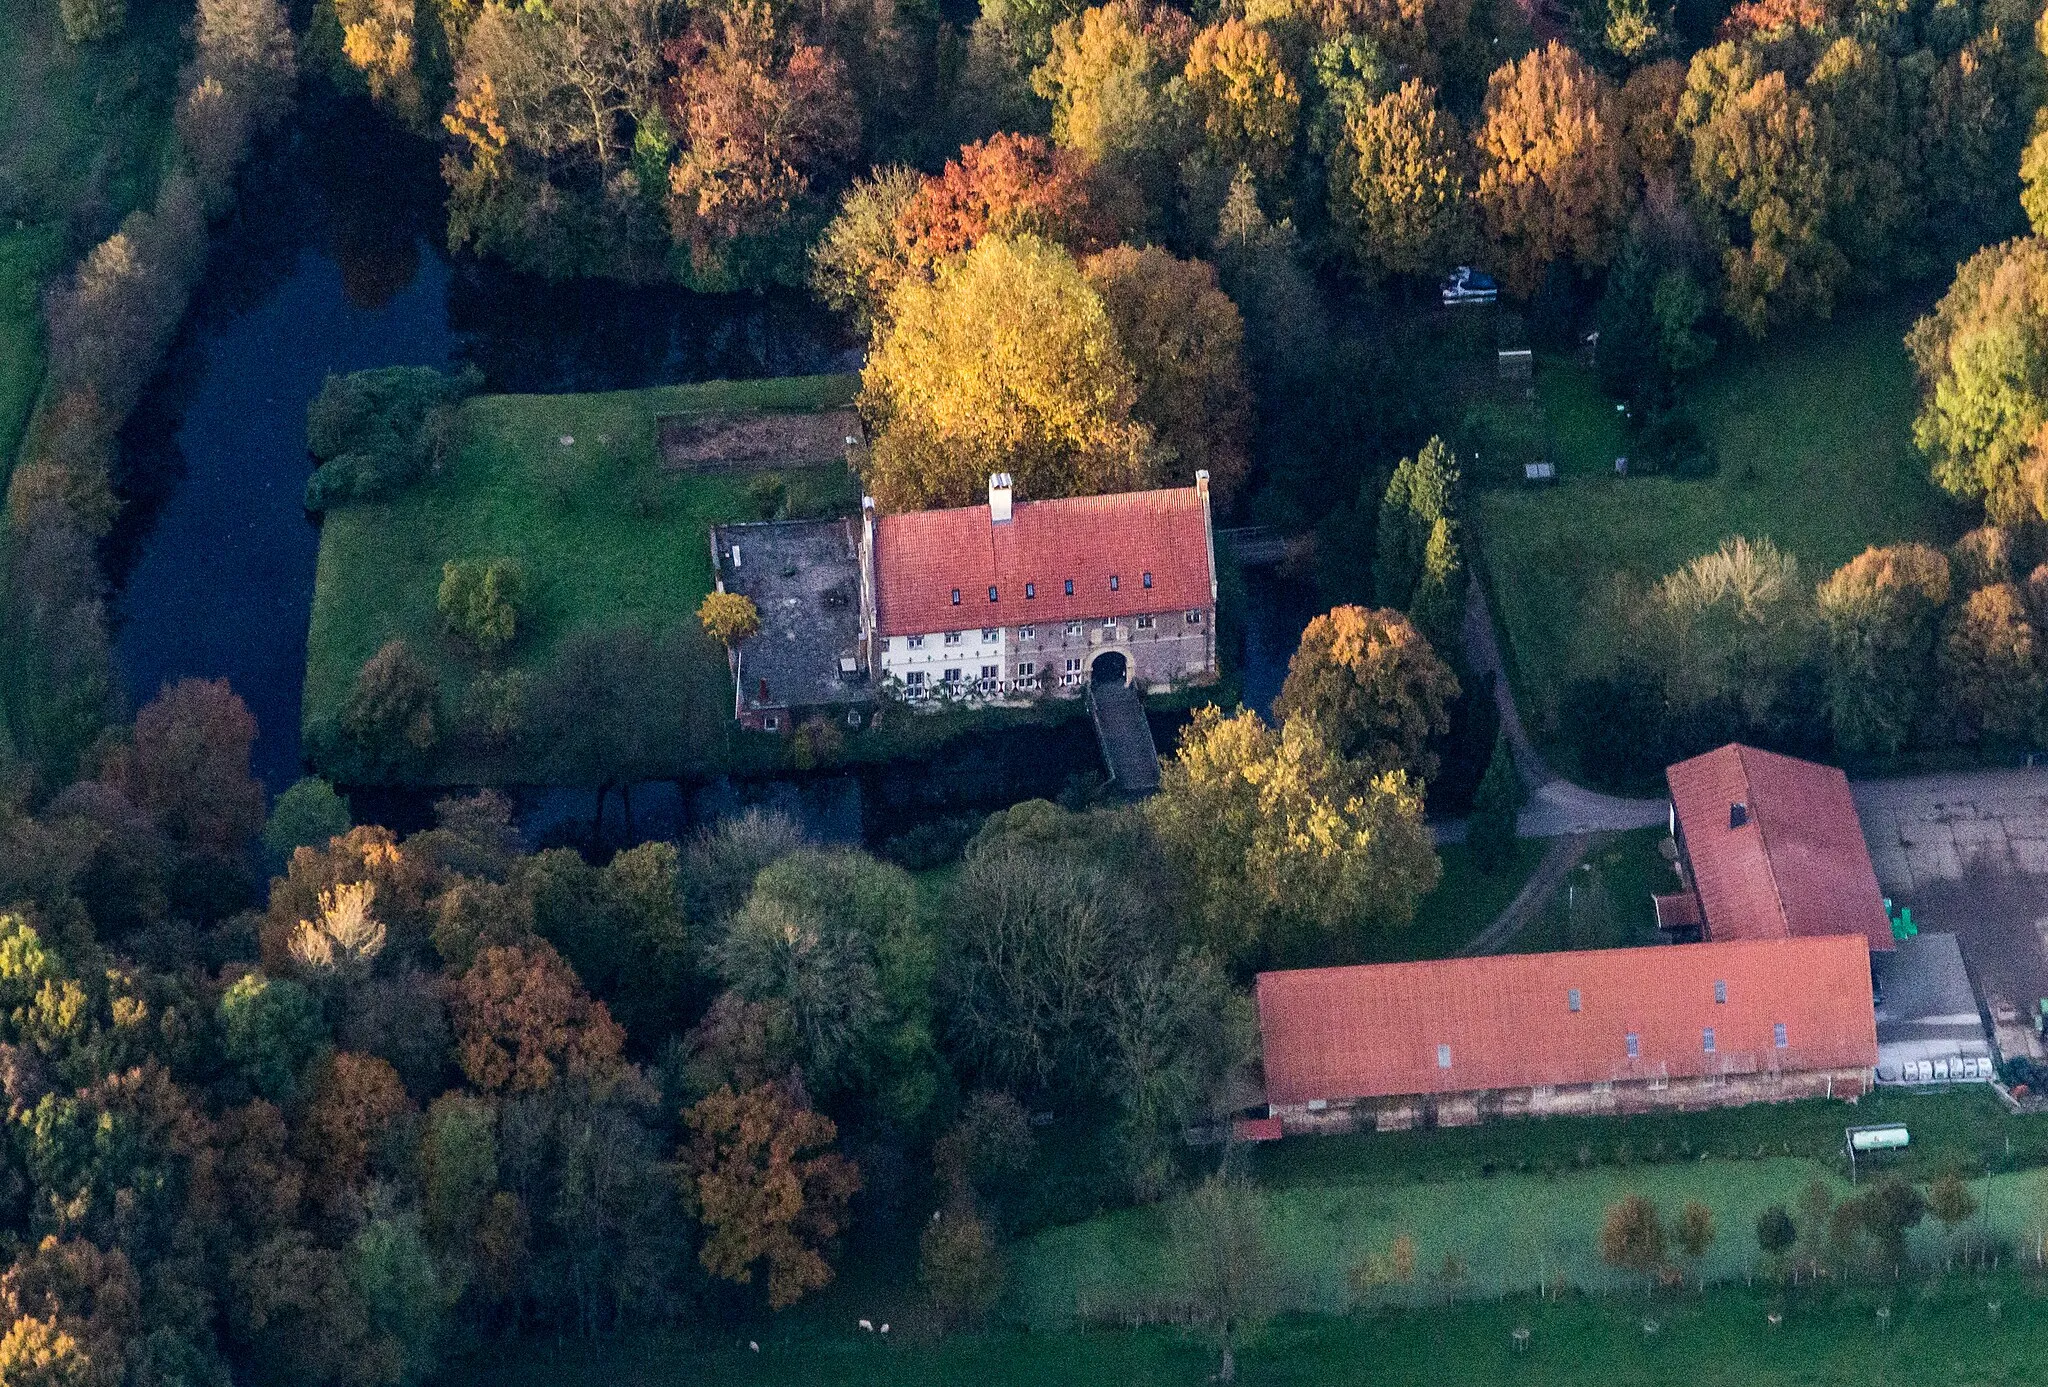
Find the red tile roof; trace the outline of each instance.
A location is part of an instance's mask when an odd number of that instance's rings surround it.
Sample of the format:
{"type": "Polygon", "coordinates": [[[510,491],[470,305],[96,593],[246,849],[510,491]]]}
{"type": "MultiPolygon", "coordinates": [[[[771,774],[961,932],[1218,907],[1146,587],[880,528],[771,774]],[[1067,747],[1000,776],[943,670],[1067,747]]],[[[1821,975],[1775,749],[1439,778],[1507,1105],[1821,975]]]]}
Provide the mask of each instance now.
{"type": "Polygon", "coordinates": [[[1697,895],[1691,889],[1667,894],[1654,894],[1652,898],[1657,926],[1661,930],[1696,929],[1705,923],[1697,895]]]}
{"type": "Polygon", "coordinates": [[[1872,1067],[1877,1051],[1868,951],[1854,937],[1836,936],[1486,957],[1264,973],[1256,980],[1268,1101],[1277,1104],[1723,1074],[1872,1067]],[[1778,1023],[1786,1026],[1786,1048],[1774,1043],[1778,1023]],[[1637,1058],[1628,1057],[1629,1035],[1637,1036],[1637,1058]],[[1714,1050],[1705,1050],[1705,1029],[1714,1031],[1714,1050]],[[1716,1002],[1716,983],[1724,983],[1726,1002],[1716,1002]],[[1570,1010],[1571,990],[1578,990],[1580,1010],[1570,1010]]]}
{"type": "Polygon", "coordinates": [[[1705,916],[1710,940],[1779,938],[1839,934],[1861,934],[1872,950],[1890,951],[1894,944],[1883,900],[1845,775],[1837,769],[1732,743],[1668,768],[1667,775],[1684,847],[1705,916]],[[1731,806],[1744,805],[1743,824],[1732,824],[1731,806]]]}
{"type": "Polygon", "coordinates": [[[1204,501],[1193,487],[1014,504],[1010,522],[992,525],[988,505],[879,516],[875,540],[879,634],[886,636],[1175,612],[1214,605],[1204,501]]]}

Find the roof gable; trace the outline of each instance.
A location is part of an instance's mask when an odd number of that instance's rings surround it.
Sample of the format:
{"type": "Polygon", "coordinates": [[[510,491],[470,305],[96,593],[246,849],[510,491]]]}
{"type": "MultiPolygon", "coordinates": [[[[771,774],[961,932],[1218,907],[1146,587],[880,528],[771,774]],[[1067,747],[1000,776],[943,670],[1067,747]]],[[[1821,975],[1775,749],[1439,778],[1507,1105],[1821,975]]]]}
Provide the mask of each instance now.
{"type": "Polygon", "coordinates": [[[1738,744],[1731,744],[1667,768],[1667,780],[1710,938],[1720,940],[1858,934],[1872,950],[1891,950],[1893,941],[1880,890],[1845,775],[1838,769],[1738,744]]]}
{"type": "Polygon", "coordinates": [[[1011,521],[994,525],[988,505],[880,516],[877,520],[875,546],[878,632],[884,636],[1150,614],[1211,606],[1213,594],[1205,504],[1195,487],[1014,504],[1011,521]]]}
{"type": "Polygon", "coordinates": [[[1873,1066],[1877,1048],[1867,949],[1853,936],[1824,937],[1486,957],[1264,973],[1256,980],[1268,1099],[1279,1104],[1585,1083],[1873,1066]],[[1778,1025],[1785,1026],[1786,1046],[1775,1043],[1778,1025]],[[1706,1029],[1714,1031],[1714,1049],[1705,1049],[1706,1029]]]}

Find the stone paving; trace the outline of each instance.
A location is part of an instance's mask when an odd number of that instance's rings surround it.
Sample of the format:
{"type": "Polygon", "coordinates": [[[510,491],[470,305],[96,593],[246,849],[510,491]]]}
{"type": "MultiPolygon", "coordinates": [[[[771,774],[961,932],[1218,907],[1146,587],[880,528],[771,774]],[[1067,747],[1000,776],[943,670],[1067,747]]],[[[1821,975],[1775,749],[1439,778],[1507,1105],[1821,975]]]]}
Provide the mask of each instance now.
{"type": "Polygon", "coordinates": [[[1895,896],[1910,897],[1937,884],[1985,876],[2048,877],[2048,768],[1968,772],[1853,783],[1852,788],[1881,887],[1895,896]]]}

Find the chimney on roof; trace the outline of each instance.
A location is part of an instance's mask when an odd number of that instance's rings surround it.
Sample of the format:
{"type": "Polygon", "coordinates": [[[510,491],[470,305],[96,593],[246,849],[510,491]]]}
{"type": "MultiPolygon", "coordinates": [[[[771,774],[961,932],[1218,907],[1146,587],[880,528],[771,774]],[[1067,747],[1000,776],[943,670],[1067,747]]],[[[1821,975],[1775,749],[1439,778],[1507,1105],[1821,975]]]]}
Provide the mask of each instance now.
{"type": "Polygon", "coordinates": [[[1749,821],[1749,812],[1745,802],[1731,802],[1729,818],[1731,830],[1745,826],[1749,821]]]}
{"type": "Polygon", "coordinates": [[[1195,474],[1195,489],[1199,497],[1206,501],[1209,495],[1210,475],[1206,469],[1199,469],[1195,474]]]}
{"type": "Polygon", "coordinates": [[[1008,524],[1012,518],[1013,483],[1011,475],[1005,472],[990,474],[988,490],[989,504],[992,525],[1008,524]]]}

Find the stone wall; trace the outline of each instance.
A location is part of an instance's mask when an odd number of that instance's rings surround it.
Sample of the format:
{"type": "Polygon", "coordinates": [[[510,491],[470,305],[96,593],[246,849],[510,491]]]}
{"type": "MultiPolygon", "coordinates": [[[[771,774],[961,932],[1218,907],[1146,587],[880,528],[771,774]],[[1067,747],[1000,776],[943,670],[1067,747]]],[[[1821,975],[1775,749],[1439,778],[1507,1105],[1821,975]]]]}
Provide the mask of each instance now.
{"type": "Polygon", "coordinates": [[[1870,1090],[1873,1080],[1870,1070],[1855,1068],[1531,1087],[1465,1093],[1333,1101],[1325,1108],[1312,1111],[1304,1104],[1272,1106],[1288,1134],[1407,1130],[1412,1128],[1469,1126],[1499,1117],[1624,1115],[1666,1110],[1687,1111],[1824,1097],[1854,1101],[1870,1090]]]}

